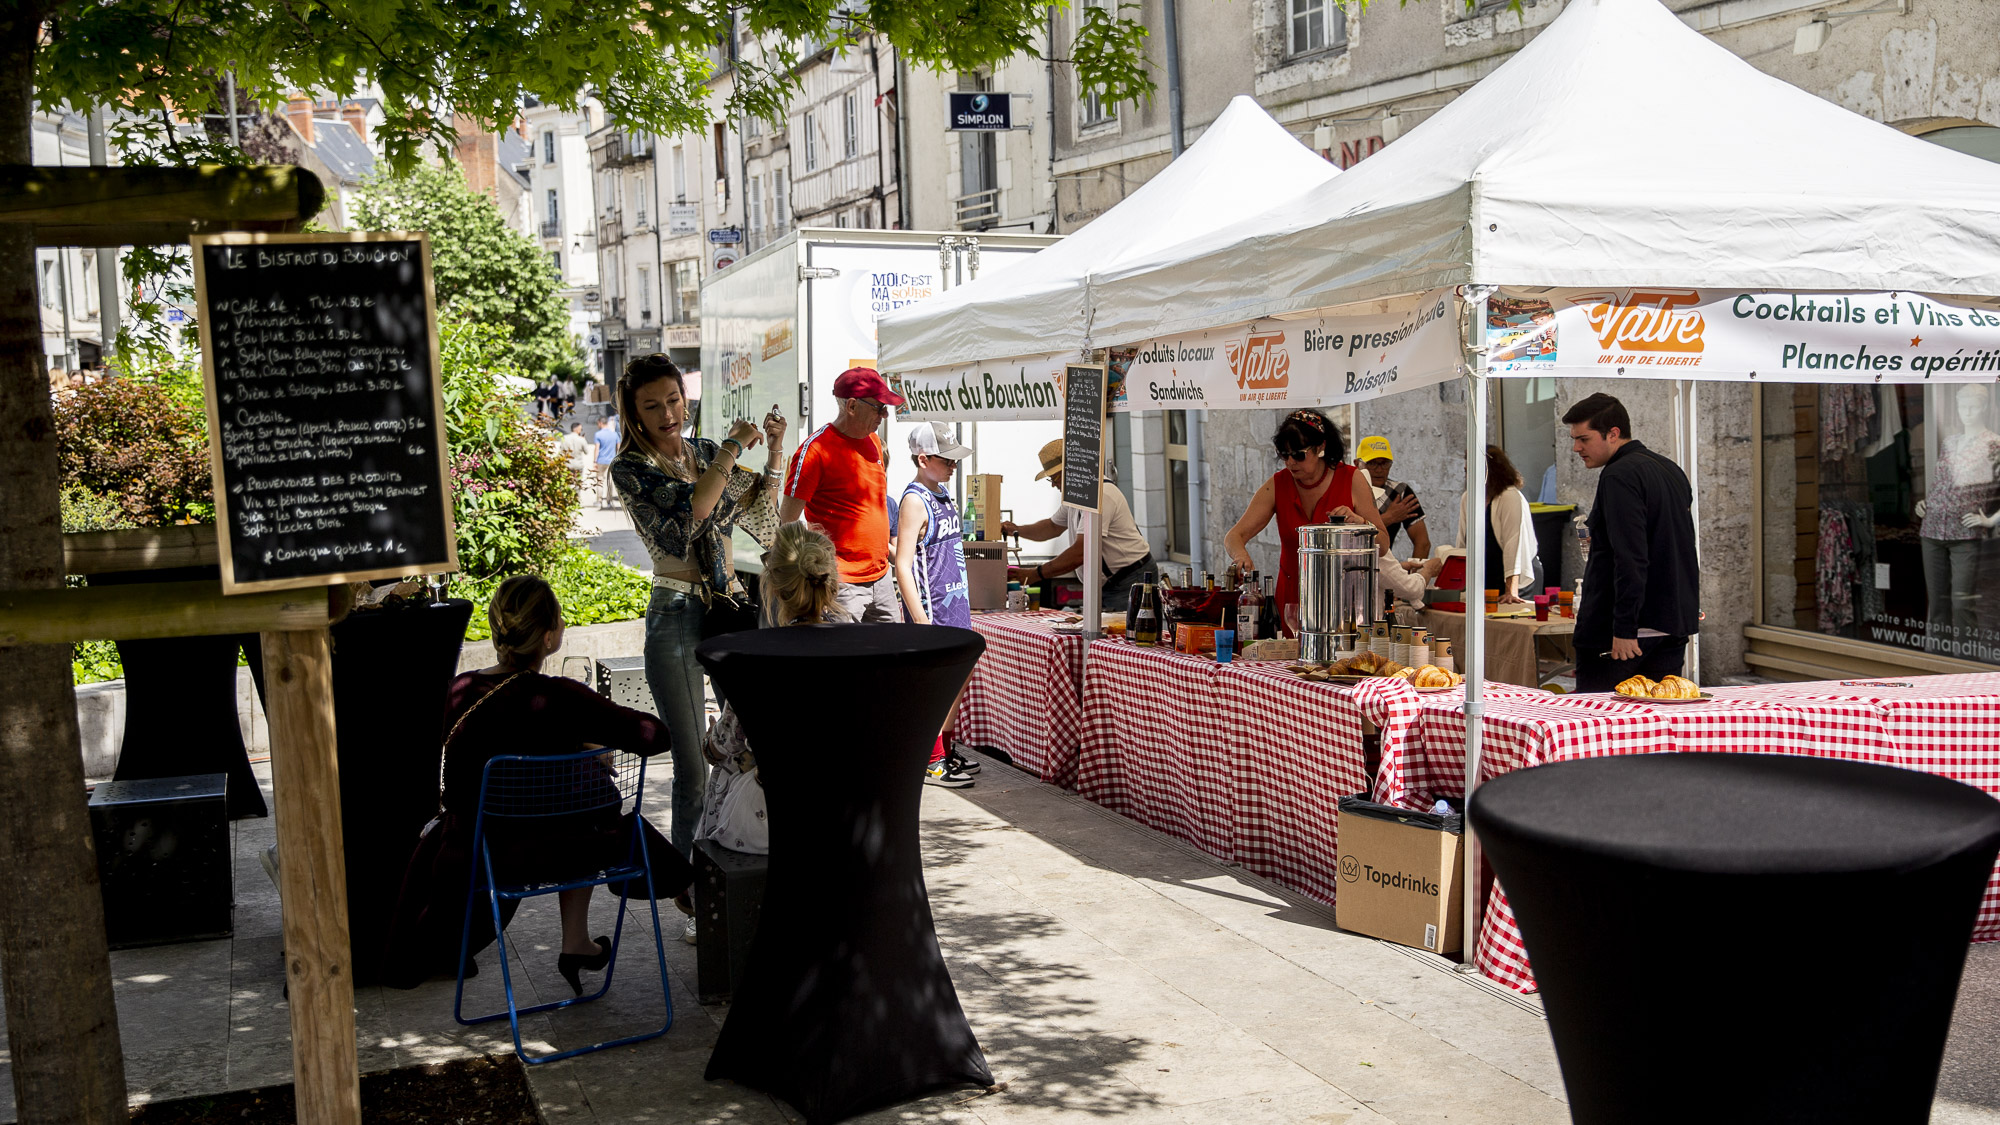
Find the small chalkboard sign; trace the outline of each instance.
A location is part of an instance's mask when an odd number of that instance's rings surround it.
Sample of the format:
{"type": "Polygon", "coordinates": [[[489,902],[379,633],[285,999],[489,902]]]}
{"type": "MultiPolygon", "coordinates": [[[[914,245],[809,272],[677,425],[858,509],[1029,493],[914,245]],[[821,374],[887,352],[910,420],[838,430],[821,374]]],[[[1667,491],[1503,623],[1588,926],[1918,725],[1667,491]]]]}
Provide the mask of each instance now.
{"type": "Polygon", "coordinates": [[[424,233],[227,234],[192,239],[224,593],[307,587],[457,569],[429,246],[424,233]]]}
{"type": "Polygon", "coordinates": [[[1103,476],[1106,369],[1104,365],[1068,364],[1065,369],[1064,392],[1063,471],[1061,498],[1063,504],[1094,512],[1098,510],[1103,476]]]}

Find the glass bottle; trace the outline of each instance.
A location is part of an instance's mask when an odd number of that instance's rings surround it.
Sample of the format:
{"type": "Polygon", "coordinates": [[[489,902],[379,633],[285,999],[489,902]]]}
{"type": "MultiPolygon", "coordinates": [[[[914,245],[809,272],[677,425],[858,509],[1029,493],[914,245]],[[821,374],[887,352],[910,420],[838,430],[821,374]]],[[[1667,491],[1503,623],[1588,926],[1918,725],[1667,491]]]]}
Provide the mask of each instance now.
{"type": "Polygon", "coordinates": [[[1157,610],[1157,598],[1153,584],[1145,583],[1139,587],[1140,593],[1139,602],[1133,624],[1128,631],[1132,642],[1137,645],[1157,646],[1159,636],[1159,620],[1157,610]]]}

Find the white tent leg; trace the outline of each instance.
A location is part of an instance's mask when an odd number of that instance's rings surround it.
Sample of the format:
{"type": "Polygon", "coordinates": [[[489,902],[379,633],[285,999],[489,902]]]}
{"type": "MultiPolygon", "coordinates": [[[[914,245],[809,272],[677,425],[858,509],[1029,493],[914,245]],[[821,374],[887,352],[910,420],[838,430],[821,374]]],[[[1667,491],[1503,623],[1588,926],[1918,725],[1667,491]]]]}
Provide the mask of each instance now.
{"type": "MultiPolygon", "coordinates": [[[[1087,641],[1096,639],[1100,635],[1102,606],[1101,537],[1095,530],[1100,514],[1078,510],[1077,532],[1084,541],[1083,561],[1078,573],[1083,589],[1083,634],[1087,641]]],[[[1116,487],[1106,482],[1099,487],[1116,487]]]]}
{"type": "MultiPolygon", "coordinates": [[[[1698,474],[1698,423],[1697,398],[1698,380],[1685,380],[1682,398],[1683,420],[1681,428],[1685,442],[1684,460],[1682,466],[1691,486],[1691,518],[1695,533],[1698,574],[1700,554],[1700,478],[1698,474]]],[[[1697,684],[1701,683],[1700,636],[1698,627],[1696,632],[1689,637],[1685,657],[1684,676],[1697,684]]]]}
{"type": "MultiPolygon", "coordinates": [[[[1463,665],[1467,735],[1464,792],[1468,801],[1480,779],[1485,648],[1484,580],[1487,514],[1485,501],[1488,389],[1486,370],[1487,298],[1483,293],[1470,302],[1466,373],[1469,394],[1466,439],[1467,526],[1462,533],[1467,555],[1464,600],[1466,619],[1463,665]]],[[[1461,971],[1477,972],[1474,958],[1482,909],[1479,880],[1480,850],[1469,816],[1464,830],[1464,924],[1461,971]]]]}

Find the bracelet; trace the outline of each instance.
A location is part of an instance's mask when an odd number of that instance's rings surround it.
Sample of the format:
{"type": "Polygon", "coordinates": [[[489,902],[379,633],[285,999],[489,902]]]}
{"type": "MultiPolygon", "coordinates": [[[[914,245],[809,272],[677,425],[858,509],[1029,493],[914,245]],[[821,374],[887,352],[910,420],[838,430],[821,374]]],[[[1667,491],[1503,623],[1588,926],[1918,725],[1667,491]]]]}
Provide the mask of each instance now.
{"type": "Polygon", "coordinates": [[[1039,563],[1035,568],[1035,582],[1039,583],[1046,580],[1046,576],[1041,565],[1039,563]]]}
{"type": "Polygon", "coordinates": [[[733,460],[739,459],[744,451],[742,444],[735,439],[730,437],[725,437],[719,444],[719,446],[734,446],[734,451],[731,455],[733,460]]]}

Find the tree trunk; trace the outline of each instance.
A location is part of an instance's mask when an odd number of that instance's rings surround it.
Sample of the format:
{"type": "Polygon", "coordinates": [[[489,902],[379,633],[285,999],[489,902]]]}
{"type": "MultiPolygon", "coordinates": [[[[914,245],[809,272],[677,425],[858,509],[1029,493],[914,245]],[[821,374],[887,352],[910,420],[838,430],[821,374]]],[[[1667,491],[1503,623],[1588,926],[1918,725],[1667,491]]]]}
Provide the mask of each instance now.
{"type": "MultiPolygon", "coordinates": [[[[83,778],[68,646],[41,645],[0,649],[0,888],[0,960],[17,1116],[26,1123],[108,1123],[128,1119],[121,1045],[112,989],[97,872],[83,778]]],[[[34,590],[63,584],[56,439],[41,342],[32,228],[0,223],[0,588],[34,590]]],[[[44,5],[31,0],[0,16],[0,164],[30,164],[33,58],[44,5]]]]}

